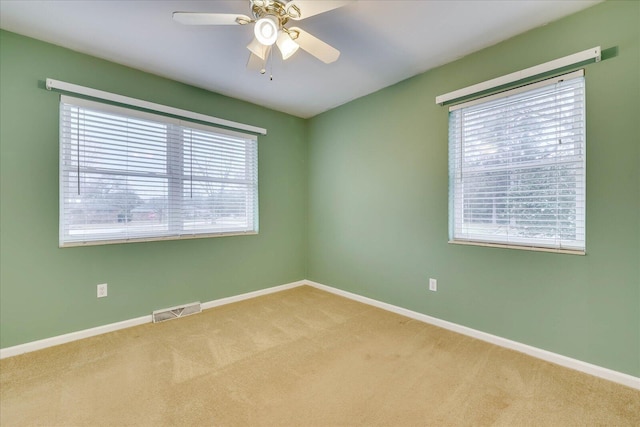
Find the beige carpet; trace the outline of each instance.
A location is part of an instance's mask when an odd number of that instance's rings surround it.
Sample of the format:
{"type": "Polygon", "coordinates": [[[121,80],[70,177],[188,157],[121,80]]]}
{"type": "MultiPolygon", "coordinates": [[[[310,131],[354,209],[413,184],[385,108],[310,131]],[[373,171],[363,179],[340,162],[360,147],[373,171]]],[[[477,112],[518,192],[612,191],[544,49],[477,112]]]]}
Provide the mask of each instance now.
{"type": "Polygon", "coordinates": [[[491,425],[572,426],[576,425],[640,426],[640,392],[353,301],[306,286],[205,311],[197,315],[158,324],[148,324],[0,361],[0,424],[4,426],[123,426],[127,425],[224,426],[404,426],[491,425]]]}

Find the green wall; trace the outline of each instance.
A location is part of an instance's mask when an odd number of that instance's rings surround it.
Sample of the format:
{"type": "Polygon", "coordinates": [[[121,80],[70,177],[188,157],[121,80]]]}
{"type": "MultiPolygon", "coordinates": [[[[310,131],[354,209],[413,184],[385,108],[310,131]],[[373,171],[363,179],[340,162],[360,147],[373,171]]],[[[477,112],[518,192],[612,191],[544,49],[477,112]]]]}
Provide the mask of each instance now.
{"type": "Polygon", "coordinates": [[[203,302],[304,279],[306,270],[307,145],[305,120],[212,93],[7,32],[0,32],[0,39],[0,215],[1,221],[0,258],[0,347],[5,347],[150,314],[152,310],[195,301],[203,302]],[[259,137],[259,171],[260,235],[69,248],[58,249],[58,94],[41,89],[41,82],[48,77],[261,127],[267,128],[268,135],[259,137]],[[97,300],[96,285],[104,282],[109,284],[109,297],[97,300]]]}
{"type": "Polygon", "coordinates": [[[640,23],[640,2],[606,2],[374,93],[309,120],[309,279],[530,345],[640,377],[640,23]],[[608,50],[604,61],[586,66],[587,106],[587,256],[581,256],[448,244],[447,108],[434,105],[435,96],[599,45],[608,50]],[[438,278],[438,292],[428,292],[428,277],[438,278]]]}

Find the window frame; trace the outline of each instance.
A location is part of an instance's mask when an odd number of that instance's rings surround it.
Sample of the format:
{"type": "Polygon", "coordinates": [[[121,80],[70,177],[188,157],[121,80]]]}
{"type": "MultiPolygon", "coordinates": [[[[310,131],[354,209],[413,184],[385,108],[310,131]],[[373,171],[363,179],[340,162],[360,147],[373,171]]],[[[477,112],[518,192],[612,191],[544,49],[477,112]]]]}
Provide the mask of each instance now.
{"type": "MultiPolygon", "coordinates": [[[[63,94],[60,98],[59,111],[60,116],[59,189],[59,248],[69,247],[169,240],[176,240],[258,234],[259,230],[258,163],[257,135],[233,131],[213,125],[187,121],[174,117],[63,94]],[[65,156],[68,151],[63,133],[65,129],[63,109],[64,104],[83,109],[87,109],[108,115],[115,115],[133,120],[153,122],[166,126],[164,173],[135,171],[131,172],[123,169],[99,170],[100,174],[124,177],[139,177],[147,180],[160,179],[166,180],[166,193],[167,213],[166,228],[153,231],[151,226],[146,232],[139,234],[130,234],[130,228],[122,232],[123,238],[114,237],[118,231],[106,233],[110,236],[101,240],[96,233],[88,233],[81,238],[73,238],[69,232],[65,200],[69,195],[64,176],[71,170],[65,156]],[[203,182],[220,183],[219,179],[198,177],[192,174],[188,179],[183,157],[187,149],[184,134],[188,131],[194,133],[214,135],[214,139],[222,140],[226,138],[230,140],[244,141],[246,154],[244,160],[247,164],[245,173],[246,181],[237,185],[246,185],[246,190],[243,194],[251,200],[251,209],[246,208],[246,229],[227,231],[202,231],[195,228],[185,228],[184,197],[184,182],[199,183],[203,182]],[[179,170],[171,170],[177,163],[168,159],[172,156],[178,159],[179,170]]],[[[91,172],[91,168],[81,167],[79,161],[76,167],[79,183],[81,175],[91,172]]],[[[219,145],[217,150],[223,150],[225,146],[219,145]]]]}
{"type": "MultiPolygon", "coordinates": [[[[582,255],[586,254],[586,108],[586,83],[584,79],[584,69],[529,84],[452,106],[449,109],[449,210],[448,218],[449,222],[449,243],[456,244],[563,253],[582,255]],[[559,237],[555,237],[555,243],[549,243],[552,239],[520,238],[515,238],[507,232],[506,237],[499,237],[495,234],[490,238],[486,238],[490,233],[463,231],[456,226],[465,221],[456,219],[464,210],[465,199],[461,173],[457,164],[458,160],[462,161],[460,151],[465,148],[454,144],[464,144],[462,135],[456,141],[452,131],[452,114],[456,111],[476,106],[480,107],[485,106],[493,101],[512,96],[522,94],[532,93],[538,89],[553,85],[557,85],[565,81],[581,78],[582,102],[580,117],[582,138],[579,143],[580,153],[574,164],[580,164],[579,181],[576,181],[576,195],[575,206],[576,216],[575,239],[567,245],[567,240],[559,237]]],[[[517,163],[512,166],[479,166],[480,171],[487,173],[500,169],[516,170],[523,167],[517,163]]],[[[543,159],[532,162],[537,167],[557,166],[557,161],[550,158],[543,159]]],[[[560,202],[556,202],[553,206],[558,207],[560,202]]],[[[480,183],[477,179],[471,182],[480,183]]]]}

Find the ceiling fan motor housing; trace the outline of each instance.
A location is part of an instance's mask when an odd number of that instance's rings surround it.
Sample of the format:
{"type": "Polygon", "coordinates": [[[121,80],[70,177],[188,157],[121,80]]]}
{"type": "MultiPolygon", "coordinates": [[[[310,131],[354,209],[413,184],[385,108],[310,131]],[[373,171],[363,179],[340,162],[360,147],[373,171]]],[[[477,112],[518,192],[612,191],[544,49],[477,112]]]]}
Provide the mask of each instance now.
{"type": "MultiPolygon", "coordinates": [[[[281,31],[289,35],[290,40],[296,38],[284,26],[289,20],[290,17],[296,18],[300,16],[300,12],[298,7],[294,5],[288,9],[284,0],[250,0],[252,7],[252,12],[256,22],[254,28],[254,32],[257,40],[262,44],[266,46],[271,46],[277,41],[282,51],[282,36],[281,31]]],[[[288,57],[295,52],[295,48],[288,54],[283,53],[283,57],[288,57]]]]}
{"type": "Polygon", "coordinates": [[[275,17],[279,25],[279,29],[287,23],[289,19],[289,15],[286,9],[286,2],[279,0],[251,0],[253,17],[257,20],[269,16],[275,17]]]}

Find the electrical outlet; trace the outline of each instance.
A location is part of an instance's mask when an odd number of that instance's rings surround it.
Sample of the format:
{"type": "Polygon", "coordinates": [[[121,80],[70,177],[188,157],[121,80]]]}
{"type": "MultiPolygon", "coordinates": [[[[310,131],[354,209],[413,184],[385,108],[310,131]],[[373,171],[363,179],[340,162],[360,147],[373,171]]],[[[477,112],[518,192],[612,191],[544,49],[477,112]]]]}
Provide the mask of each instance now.
{"type": "Polygon", "coordinates": [[[107,297],[107,283],[103,283],[105,284],[98,284],[97,287],[97,296],[98,298],[107,297]]]}
{"type": "Polygon", "coordinates": [[[430,278],[429,281],[429,290],[434,292],[437,291],[437,280],[432,278],[430,278]]]}

